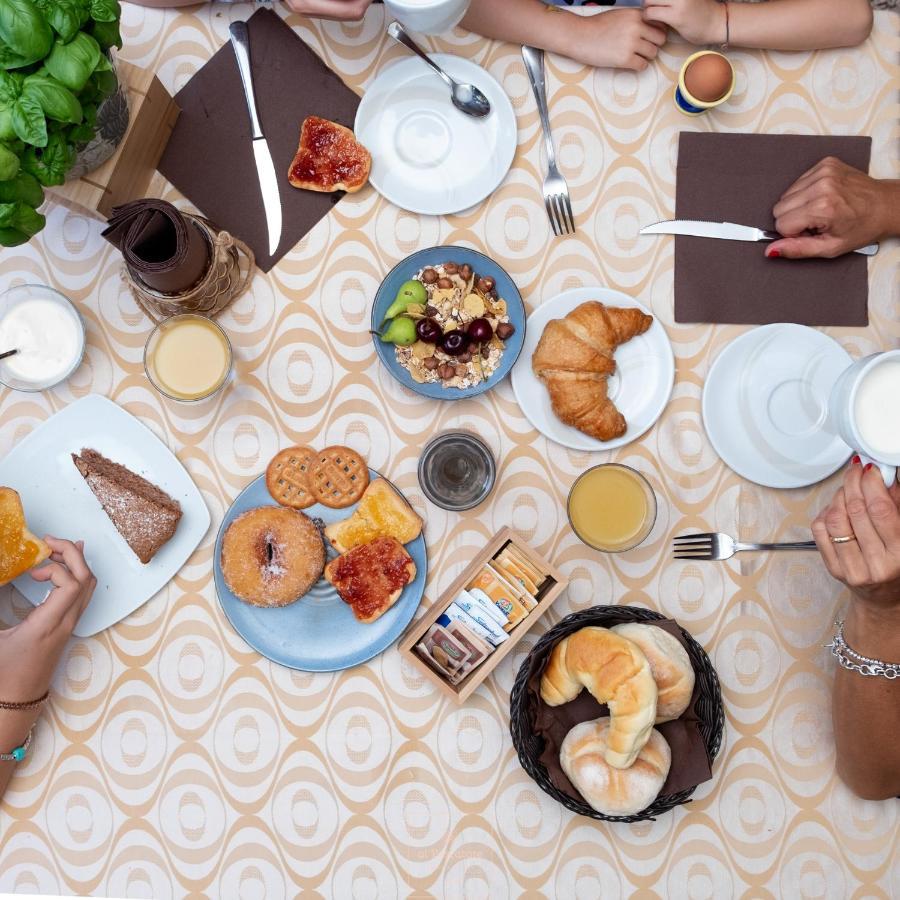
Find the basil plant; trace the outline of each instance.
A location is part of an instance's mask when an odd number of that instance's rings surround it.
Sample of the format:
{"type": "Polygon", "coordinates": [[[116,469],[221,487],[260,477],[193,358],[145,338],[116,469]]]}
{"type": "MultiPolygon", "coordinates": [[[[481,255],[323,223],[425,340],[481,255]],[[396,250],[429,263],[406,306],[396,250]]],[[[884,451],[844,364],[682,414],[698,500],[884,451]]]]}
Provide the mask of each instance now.
{"type": "Polygon", "coordinates": [[[121,47],[119,1],[115,0],[0,0],[0,246],[13,246],[24,243],[45,226],[44,216],[36,211],[43,201],[43,186],[61,185],[75,160],[77,149],[94,139],[98,106],[119,87],[107,53],[112,46],[121,47]]]}

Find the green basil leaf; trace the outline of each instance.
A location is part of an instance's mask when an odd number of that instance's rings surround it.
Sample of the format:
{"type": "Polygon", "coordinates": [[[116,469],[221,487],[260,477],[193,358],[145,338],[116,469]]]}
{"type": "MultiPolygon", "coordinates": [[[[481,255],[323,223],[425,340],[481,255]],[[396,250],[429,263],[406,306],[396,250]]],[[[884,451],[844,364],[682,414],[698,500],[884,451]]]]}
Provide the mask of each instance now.
{"type": "Polygon", "coordinates": [[[113,71],[113,67],[109,59],[105,53],[101,53],[100,58],[94,71],[95,73],[102,72],[109,72],[113,71]]]}
{"type": "Polygon", "coordinates": [[[14,214],[10,223],[10,226],[24,233],[30,237],[42,230],[46,223],[45,217],[27,204],[22,203],[18,203],[14,214]]]}
{"type": "MultiPolygon", "coordinates": [[[[0,39],[9,49],[13,58],[17,57],[20,61],[17,65],[26,65],[42,59],[49,53],[53,42],[53,31],[44,16],[32,0],[0,0],[0,39]]],[[[4,65],[10,64],[5,60],[4,65]]]]}
{"type": "Polygon", "coordinates": [[[12,124],[18,138],[24,142],[39,147],[46,147],[48,139],[46,117],[40,105],[36,100],[24,96],[19,98],[12,107],[12,124]]]}
{"type": "Polygon", "coordinates": [[[91,16],[96,22],[115,22],[119,20],[121,12],[120,6],[118,0],[91,0],[90,6],[91,16]]]}
{"type": "Polygon", "coordinates": [[[46,67],[50,74],[65,86],[75,93],[80,92],[98,64],[101,54],[100,46],[95,39],[84,32],[79,32],[73,40],[67,43],[57,40],[45,62],[46,67]]]}
{"type": "Polygon", "coordinates": [[[30,147],[26,148],[21,160],[22,168],[28,173],[32,175],[44,186],[60,185],[64,183],[66,174],[74,162],[75,154],[73,150],[62,133],[56,132],[50,136],[46,147],[42,148],[30,147]]]}
{"type": "Polygon", "coordinates": [[[20,95],[24,81],[24,77],[16,73],[0,71],[0,105],[6,106],[11,105],[17,100],[20,95]]]}
{"type": "Polygon", "coordinates": [[[123,44],[119,27],[119,20],[107,22],[94,21],[89,30],[91,35],[96,39],[103,50],[107,50],[113,47],[121,48],[123,44]]]}
{"type": "Polygon", "coordinates": [[[13,151],[0,142],[0,182],[4,182],[14,178],[18,174],[20,167],[19,157],[13,151]]]}
{"type": "Polygon", "coordinates": [[[70,41],[77,33],[91,18],[90,4],[89,0],[34,0],[35,5],[39,8],[48,22],[64,41],[70,41]]]}
{"type": "Polygon", "coordinates": [[[98,104],[103,100],[117,91],[119,86],[118,80],[114,71],[102,72],[95,72],[92,78],[93,85],[96,93],[96,100],[98,104]]]}
{"type": "Polygon", "coordinates": [[[4,202],[0,204],[0,227],[9,227],[13,221],[17,209],[18,203],[16,202],[4,202]]]}
{"type": "Polygon", "coordinates": [[[39,207],[43,201],[43,189],[35,177],[21,170],[12,180],[0,182],[0,202],[7,203],[20,202],[25,203],[35,208],[39,207]]]}
{"type": "Polygon", "coordinates": [[[62,122],[76,124],[82,122],[82,109],[78,99],[70,90],[51,77],[47,76],[32,75],[25,78],[22,91],[22,96],[34,99],[41,107],[47,118],[62,122]]]}
{"type": "Polygon", "coordinates": [[[12,106],[0,108],[0,140],[7,141],[14,140],[17,136],[12,121],[12,106]]]}
{"type": "Polygon", "coordinates": [[[95,136],[96,132],[95,127],[86,123],[71,127],[68,132],[68,139],[72,144],[79,145],[87,145],[95,136]]]}
{"type": "Polygon", "coordinates": [[[14,247],[26,243],[30,239],[29,235],[23,233],[13,228],[0,228],[0,245],[7,247],[14,247]]]}

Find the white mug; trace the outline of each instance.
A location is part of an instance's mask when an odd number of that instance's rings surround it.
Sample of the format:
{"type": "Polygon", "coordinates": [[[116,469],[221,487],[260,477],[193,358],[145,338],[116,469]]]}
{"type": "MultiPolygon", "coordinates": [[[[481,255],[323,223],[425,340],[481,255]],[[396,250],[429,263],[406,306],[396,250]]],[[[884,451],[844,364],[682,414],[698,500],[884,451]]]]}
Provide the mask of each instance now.
{"type": "Polygon", "coordinates": [[[438,34],[449,31],[461,21],[468,9],[471,0],[385,0],[385,6],[390,14],[409,30],[424,34],[438,34]]]}
{"type": "Polygon", "coordinates": [[[895,482],[900,464],[900,349],[870,355],[857,361],[842,373],[834,385],[829,399],[829,419],[833,428],[848,445],[856,450],[864,463],[871,462],[878,466],[888,487],[895,482]]]}

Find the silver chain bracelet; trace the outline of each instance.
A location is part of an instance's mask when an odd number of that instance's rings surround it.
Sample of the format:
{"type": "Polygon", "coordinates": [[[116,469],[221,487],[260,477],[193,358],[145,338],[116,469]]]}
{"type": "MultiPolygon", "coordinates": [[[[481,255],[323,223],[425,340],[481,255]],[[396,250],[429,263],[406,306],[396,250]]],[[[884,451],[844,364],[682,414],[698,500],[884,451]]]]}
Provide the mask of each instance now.
{"type": "Polygon", "coordinates": [[[844,621],[835,621],[837,631],[829,644],[823,646],[830,650],[842,668],[853,671],[867,677],[880,676],[891,680],[900,678],[900,663],[890,663],[866,657],[852,650],[846,643],[843,632],[844,621]]]}

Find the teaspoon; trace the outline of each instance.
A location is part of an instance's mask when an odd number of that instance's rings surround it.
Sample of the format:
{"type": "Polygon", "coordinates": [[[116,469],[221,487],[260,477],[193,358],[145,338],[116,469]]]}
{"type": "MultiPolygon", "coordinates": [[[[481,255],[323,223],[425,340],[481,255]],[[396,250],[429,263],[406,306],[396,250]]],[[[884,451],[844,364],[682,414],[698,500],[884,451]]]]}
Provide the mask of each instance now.
{"type": "Polygon", "coordinates": [[[14,349],[0,353],[0,360],[10,357],[18,353],[20,351],[17,349],[14,349]]]}
{"type": "Polygon", "coordinates": [[[457,82],[439,67],[411,38],[400,23],[394,21],[387,27],[388,34],[394,39],[408,48],[422,59],[447,83],[451,90],[451,98],[454,106],[464,113],[474,117],[483,117],[490,113],[491,107],[488,98],[476,87],[470,84],[457,82]]]}

